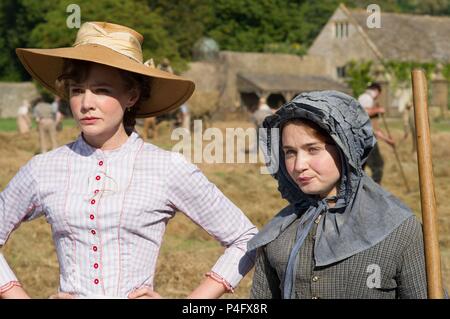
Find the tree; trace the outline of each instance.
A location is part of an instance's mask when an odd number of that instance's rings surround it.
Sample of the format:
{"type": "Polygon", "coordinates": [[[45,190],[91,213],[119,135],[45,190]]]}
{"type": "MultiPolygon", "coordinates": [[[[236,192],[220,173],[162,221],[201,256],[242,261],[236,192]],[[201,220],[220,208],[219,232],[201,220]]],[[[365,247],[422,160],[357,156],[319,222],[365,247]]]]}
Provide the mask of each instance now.
{"type": "MultiPolygon", "coordinates": [[[[145,58],[153,57],[157,64],[164,56],[170,59],[175,69],[182,70],[191,58],[191,51],[194,44],[199,38],[206,36],[215,39],[222,50],[257,52],[279,52],[297,54],[304,54],[338,6],[341,0],[325,0],[321,1],[301,0],[96,0],[79,0],[75,2],[81,7],[81,21],[107,21],[130,26],[143,34],[145,39],[143,49],[145,58]]],[[[14,49],[18,47],[50,47],[70,46],[75,37],[77,29],[69,29],[66,24],[67,15],[66,8],[74,0],[0,0],[0,80],[25,80],[30,78],[18,61],[14,49]]],[[[424,13],[441,15],[450,13],[450,6],[448,0],[381,0],[377,2],[383,12],[424,13]]],[[[373,0],[342,0],[349,7],[366,8],[373,0]]]]}
{"type": "Polygon", "coordinates": [[[15,53],[15,48],[20,47],[28,47],[29,37],[32,30],[36,24],[44,21],[43,15],[48,11],[52,4],[52,0],[43,0],[39,1],[27,0],[1,0],[0,5],[0,80],[13,81],[18,81],[29,77],[19,62],[15,53]]]}
{"type": "MultiPolygon", "coordinates": [[[[22,67],[14,51],[18,47],[55,48],[53,47],[71,46],[79,29],[70,29],[65,22],[70,13],[65,12],[67,7],[73,0],[1,0],[0,5],[0,46],[2,50],[0,56],[0,79],[16,81],[21,80],[29,80],[30,76],[22,67]]],[[[145,60],[151,58],[159,60],[166,56],[171,59],[175,67],[185,67],[185,62],[178,53],[176,42],[169,37],[163,25],[163,20],[156,12],[152,12],[145,0],[124,1],[120,0],[100,0],[94,1],[80,0],[76,2],[81,7],[81,22],[90,21],[105,21],[129,26],[141,33],[144,37],[143,51],[145,60]]]]}
{"type": "Polygon", "coordinates": [[[354,96],[358,96],[364,92],[368,84],[373,80],[370,75],[370,73],[372,62],[368,61],[356,62],[352,61],[347,65],[346,70],[346,81],[349,86],[352,90],[354,96]]]}
{"type": "Polygon", "coordinates": [[[212,4],[215,14],[215,18],[208,27],[208,35],[216,40],[222,48],[226,50],[258,52],[264,51],[268,47],[272,47],[274,43],[283,48],[292,43],[298,43],[298,37],[293,35],[302,23],[299,13],[299,3],[286,0],[263,0],[259,1],[245,0],[217,0],[212,4]]]}
{"type": "Polygon", "coordinates": [[[214,18],[214,13],[212,5],[213,0],[148,0],[151,9],[157,12],[163,20],[163,25],[171,38],[177,45],[179,54],[183,58],[190,60],[192,56],[192,49],[196,41],[205,35],[207,26],[211,24],[214,18]]]}
{"type": "MultiPolygon", "coordinates": [[[[81,7],[81,22],[92,21],[105,21],[124,25],[132,28],[141,33],[144,37],[143,52],[144,56],[144,60],[151,58],[157,60],[167,57],[171,59],[175,65],[183,65],[184,61],[180,58],[175,41],[169,37],[167,32],[164,28],[162,18],[155,12],[151,11],[146,1],[142,0],[127,1],[117,0],[100,0],[94,1],[84,0],[80,0],[76,3],[81,7]]],[[[38,25],[33,31],[31,35],[30,42],[37,47],[49,47],[70,46],[75,38],[77,29],[69,29],[66,25],[67,16],[66,9],[69,4],[73,2],[72,0],[60,0],[46,16],[46,22],[38,25]]]]}

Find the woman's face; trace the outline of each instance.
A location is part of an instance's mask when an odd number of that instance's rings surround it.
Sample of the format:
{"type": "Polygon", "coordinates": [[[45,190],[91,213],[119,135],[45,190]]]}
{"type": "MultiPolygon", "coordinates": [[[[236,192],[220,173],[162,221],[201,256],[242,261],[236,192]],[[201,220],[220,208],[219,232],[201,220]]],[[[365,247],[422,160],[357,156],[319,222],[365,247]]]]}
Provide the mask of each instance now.
{"type": "Polygon", "coordinates": [[[120,74],[118,70],[114,68],[97,64],[92,64],[90,68],[87,76],[83,83],[77,83],[71,82],[69,88],[71,109],[74,117],[78,123],[84,135],[88,137],[109,136],[114,136],[118,132],[124,129],[122,121],[126,108],[133,105],[139,96],[133,91],[127,90],[120,74]]]}
{"type": "Polygon", "coordinates": [[[337,195],[337,191],[340,178],[340,167],[341,167],[338,150],[335,145],[326,144],[325,139],[318,134],[314,134],[314,129],[301,122],[290,122],[282,129],[282,142],[286,168],[290,176],[305,194],[314,195],[318,195],[322,198],[330,196],[337,195]]]}

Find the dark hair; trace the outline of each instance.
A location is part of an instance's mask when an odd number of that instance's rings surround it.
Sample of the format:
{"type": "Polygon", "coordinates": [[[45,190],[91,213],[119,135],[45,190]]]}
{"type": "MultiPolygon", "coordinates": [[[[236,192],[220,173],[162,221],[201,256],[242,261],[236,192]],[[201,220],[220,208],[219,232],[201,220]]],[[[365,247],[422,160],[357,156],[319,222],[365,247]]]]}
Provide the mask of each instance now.
{"type": "Polygon", "coordinates": [[[313,135],[322,141],[327,144],[334,145],[336,144],[327,131],[315,123],[310,120],[305,119],[301,118],[293,118],[283,123],[281,127],[281,132],[287,124],[294,124],[305,125],[310,131],[313,135]]]}
{"type": "MultiPolygon", "coordinates": [[[[136,115],[140,109],[140,107],[144,101],[148,100],[150,96],[150,92],[151,78],[143,75],[119,69],[117,69],[127,90],[131,90],[135,88],[139,90],[140,94],[139,98],[133,107],[129,110],[124,111],[123,124],[128,135],[134,130],[136,122],[136,115]]],[[[71,81],[73,82],[80,83],[84,81],[88,75],[90,69],[95,62],[68,59],[64,59],[62,74],[57,79],[55,85],[56,89],[61,97],[68,100],[70,96],[69,90],[71,81]]]]}
{"type": "Polygon", "coordinates": [[[382,89],[381,85],[377,82],[374,82],[370,84],[369,85],[367,88],[367,89],[374,90],[378,90],[380,93],[382,90],[382,89]]]}

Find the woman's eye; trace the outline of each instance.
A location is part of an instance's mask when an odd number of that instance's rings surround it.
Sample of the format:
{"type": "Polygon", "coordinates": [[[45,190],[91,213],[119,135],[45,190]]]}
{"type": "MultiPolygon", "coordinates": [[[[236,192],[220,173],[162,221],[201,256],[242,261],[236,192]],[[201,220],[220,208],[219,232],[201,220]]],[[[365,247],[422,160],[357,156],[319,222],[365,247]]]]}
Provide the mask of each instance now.
{"type": "Polygon", "coordinates": [[[321,148],[317,147],[311,147],[313,148],[309,148],[308,151],[310,154],[318,154],[316,153],[320,152],[321,148]]]}
{"type": "Polygon", "coordinates": [[[101,94],[109,94],[110,92],[111,91],[105,88],[98,88],[97,90],[96,88],[96,93],[101,94]]]}
{"type": "Polygon", "coordinates": [[[285,152],[285,156],[291,156],[295,155],[295,151],[293,150],[286,150],[285,152]]]}
{"type": "Polygon", "coordinates": [[[74,95],[79,94],[83,91],[79,88],[71,88],[70,91],[71,94],[74,95]]]}

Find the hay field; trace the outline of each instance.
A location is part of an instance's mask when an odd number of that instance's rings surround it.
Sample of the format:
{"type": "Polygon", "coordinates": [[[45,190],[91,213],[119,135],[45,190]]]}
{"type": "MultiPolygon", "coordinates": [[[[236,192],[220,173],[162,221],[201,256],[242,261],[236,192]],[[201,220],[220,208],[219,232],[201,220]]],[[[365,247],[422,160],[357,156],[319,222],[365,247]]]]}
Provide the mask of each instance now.
{"type": "MultiPolygon", "coordinates": [[[[182,298],[199,283],[223,250],[212,238],[181,214],[177,215],[169,224],[164,239],[157,266],[155,281],[155,288],[163,296],[170,298],[182,298]]],[[[35,298],[46,298],[57,291],[59,276],[59,270],[49,226],[44,219],[40,219],[22,224],[11,236],[3,251],[6,258],[29,294],[35,298]]],[[[276,182],[269,176],[259,174],[259,164],[198,164],[206,176],[213,182],[239,207],[246,213],[250,220],[260,227],[286,204],[280,197],[276,189],[276,182]]],[[[450,288],[450,196],[446,195],[450,192],[450,134],[439,128],[432,129],[433,158],[437,204],[439,217],[440,236],[444,281],[445,287],[450,288]]],[[[381,143],[381,150],[385,158],[385,174],[383,186],[400,198],[420,217],[420,199],[417,168],[416,163],[410,153],[410,139],[397,146],[400,154],[412,193],[405,194],[403,183],[392,152],[387,145],[381,143]]],[[[38,153],[38,132],[34,131],[25,138],[13,132],[0,132],[0,191],[4,188],[20,167],[26,163],[33,155],[38,153]]],[[[165,123],[161,123],[159,137],[153,143],[169,150],[176,142],[170,140],[170,129],[165,123]]],[[[234,295],[227,294],[224,298],[247,298],[250,291],[252,272],[250,272],[237,289],[234,295]]],[[[58,141],[61,145],[75,139],[78,134],[77,128],[69,127],[58,134],[58,141]]],[[[233,120],[226,122],[215,122],[214,126],[224,130],[231,127],[250,127],[249,123],[242,120],[233,120]]],[[[394,122],[390,128],[397,141],[402,135],[399,122],[394,122]]]]}

